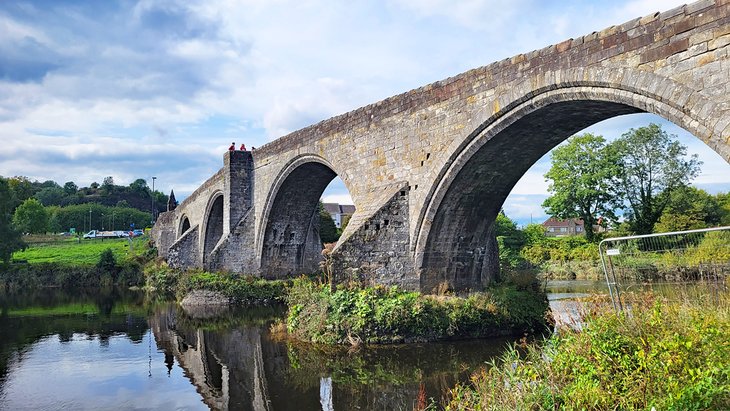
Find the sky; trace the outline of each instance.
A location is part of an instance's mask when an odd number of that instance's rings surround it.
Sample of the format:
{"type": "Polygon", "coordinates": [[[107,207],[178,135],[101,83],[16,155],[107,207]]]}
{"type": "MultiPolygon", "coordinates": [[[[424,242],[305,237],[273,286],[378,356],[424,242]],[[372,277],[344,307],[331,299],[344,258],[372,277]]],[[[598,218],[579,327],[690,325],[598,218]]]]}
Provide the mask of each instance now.
{"type": "MultiPolygon", "coordinates": [[[[305,126],[409,90],[506,58],[683,4],[674,0],[574,1],[532,0],[381,0],[325,1],[321,0],[89,1],[5,1],[0,4],[0,176],[22,175],[36,180],[73,181],[83,187],[112,175],[116,184],[128,184],[138,178],[156,179],[156,188],[167,193],[173,188],[178,199],[184,198],[222,166],[222,156],[231,141],[257,147],[305,126]]],[[[730,165],[692,135],[657,116],[642,114],[615,118],[589,128],[611,140],[632,128],[655,122],[677,137],[705,162],[695,185],[713,192],[730,190],[730,165]]],[[[504,205],[508,215],[522,224],[546,218],[540,205],[548,193],[542,174],[549,168],[549,155],[538,161],[517,185],[504,205]]],[[[325,193],[324,200],[351,203],[343,183],[336,179],[325,193]]]]}

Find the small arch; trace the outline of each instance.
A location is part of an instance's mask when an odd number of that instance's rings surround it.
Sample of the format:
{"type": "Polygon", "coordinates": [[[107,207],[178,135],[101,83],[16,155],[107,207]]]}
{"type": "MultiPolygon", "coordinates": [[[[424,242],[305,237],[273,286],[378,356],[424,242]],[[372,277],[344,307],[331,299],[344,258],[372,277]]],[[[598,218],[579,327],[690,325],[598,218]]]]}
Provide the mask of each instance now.
{"type": "Polygon", "coordinates": [[[210,253],[212,252],[223,236],[224,224],[224,197],[221,192],[217,192],[210,199],[204,219],[205,225],[203,232],[204,234],[202,240],[203,244],[203,263],[205,264],[209,263],[210,253]]]}
{"type": "Polygon", "coordinates": [[[180,237],[188,231],[191,227],[190,221],[188,217],[184,214],[181,219],[177,237],[179,238],[180,237]]]}

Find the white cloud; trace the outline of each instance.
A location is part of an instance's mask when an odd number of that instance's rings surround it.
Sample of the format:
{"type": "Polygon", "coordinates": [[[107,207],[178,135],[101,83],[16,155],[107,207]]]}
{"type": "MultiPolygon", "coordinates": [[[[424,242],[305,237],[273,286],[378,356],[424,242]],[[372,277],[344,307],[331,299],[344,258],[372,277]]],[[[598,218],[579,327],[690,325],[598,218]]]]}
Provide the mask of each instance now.
{"type": "Polygon", "coordinates": [[[350,195],[348,194],[327,194],[322,196],[322,201],[325,203],[334,203],[351,205],[354,204],[350,195]]]}
{"type": "MultiPolygon", "coordinates": [[[[109,174],[119,181],[153,175],[182,192],[189,191],[221,166],[221,154],[231,140],[257,146],[296,129],[361,106],[491,62],[678,5],[680,1],[651,1],[562,3],[521,0],[507,4],[494,1],[391,0],[387,2],[263,1],[212,0],[198,3],[146,0],[135,3],[103,2],[70,8],[51,4],[43,8],[0,3],[0,44],[3,65],[17,65],[11,75],[22,76],[20,80],[0,75],[0,175],[26,174],[32,178],[61,180],[99,180],[109,174]],[[100,169],[82,165],[95,157],[104,161],[100,169]],[[3,60],[9,56],[22,56],[32,63],[27,67],[17,60],[3,60]],[[124,161],[128,157],[144,159],[132,168],[124,161]],[[22,38],[35,40],[20,45],[22,38]]],[[[546,194],[543,160],[516,185],[515,194],[546,194]]],[[[702,183],[722,182],[724,161],[706,161],[702,183]]],[[[621,118],[611,126],[603,126],[606,133],[623,132],[629,126],[644,125],[630,118],[621,118]]]]}

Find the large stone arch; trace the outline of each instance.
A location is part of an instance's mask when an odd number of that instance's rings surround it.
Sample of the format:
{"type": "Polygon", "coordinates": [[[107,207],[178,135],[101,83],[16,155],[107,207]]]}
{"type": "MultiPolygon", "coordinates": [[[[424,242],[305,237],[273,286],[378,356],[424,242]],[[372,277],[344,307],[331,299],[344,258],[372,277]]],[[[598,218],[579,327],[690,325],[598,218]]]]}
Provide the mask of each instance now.
{"type": "Polygon", "coordinates": [[[321,257],[322,245],[319,234],[319,218],[317,206],[322,194],[327,186],[338,174],[330,162],[320,156],[312,154],[306,154],[295,157],[283,167],[267,197],[261,217],[261,224],[258,233],[257,247],[262,275],[268,278],[279,278],[318,270],[321,257]]]}
{"type": "Polygon", "coordinates": [[[493,221],[511,189],[531,165],[556,145],[582,129],[603,120],[620,115],[641,112],[653,113],[671,121],[693,134],[726,159],[730,161],[730,148],[721,138],[723,130],[718,130],[727,111],[700,93],[670,79],[653,74],[622,69],[618,69],[611,76],[621,81],[581,80],[602,78],[586,70],[580,78],[571,78],[571,73],[562,73],[562,81],[543,88],[516,87],[511,101],[505,101],[504,108],[489,116],[460,144],[440,171],[417,221],[414,255],[422,290],[429,291],[444,281],[457,289],[469,288],[490,282],[498,272],[498,248],[492,230],[493,221]],[[520,89],[533,90],[520,95],[520,89]]]}
{"type": "Polygon", "coordinates": [[[210,257],[212,252],[223,236],[224,232],[224,196],[222,191],[216,191],[210,198],[206,207],[206,211],[204,215],[203,221],[201,241],[202,258],[203,266],[206,267],[210,264],[210,257]]]}

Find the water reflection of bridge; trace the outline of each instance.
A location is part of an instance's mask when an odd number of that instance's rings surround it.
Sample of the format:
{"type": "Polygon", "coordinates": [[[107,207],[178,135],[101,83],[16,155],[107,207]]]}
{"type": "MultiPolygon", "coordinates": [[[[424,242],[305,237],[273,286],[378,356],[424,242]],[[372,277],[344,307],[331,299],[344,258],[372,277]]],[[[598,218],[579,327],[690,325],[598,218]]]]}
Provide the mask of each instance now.
{"type": "Polygon", "coordinates": [[[207,405],[212,409],[220,410],[237,409],[249,409],[267,411],[273,409],[266,376],[264,356],[268,359],[275,358],[282,354],[274,352],[264,352],[260,327],[249,327],[227,330],[223,332],[205,330],[193,327],[179,326],[178,321],[181,313],[172,307],[156,313],[150,320],[150,326],[154,332],[158,347],[165,352],[166,358],[171,355],[176,359],[207,405]]]}
{"type": "Polygon", "coordinates": [[[213,409],[291,410],[414,409],[427,398],[439,398],[459,380],[463,380],[486,360],[502,352],[505,341],[499,340],[411,345],[396,347],[366,348],[353,353],[342,347],[323,347],[271,341],[267,320],[274,312],[254,314],[255,309],[228,314],[207,320],[195,319],[174,306],[159,309],[148,320],[159,348],[164,352],[170,370],[176,360],[207,406],[213,409]]]}

